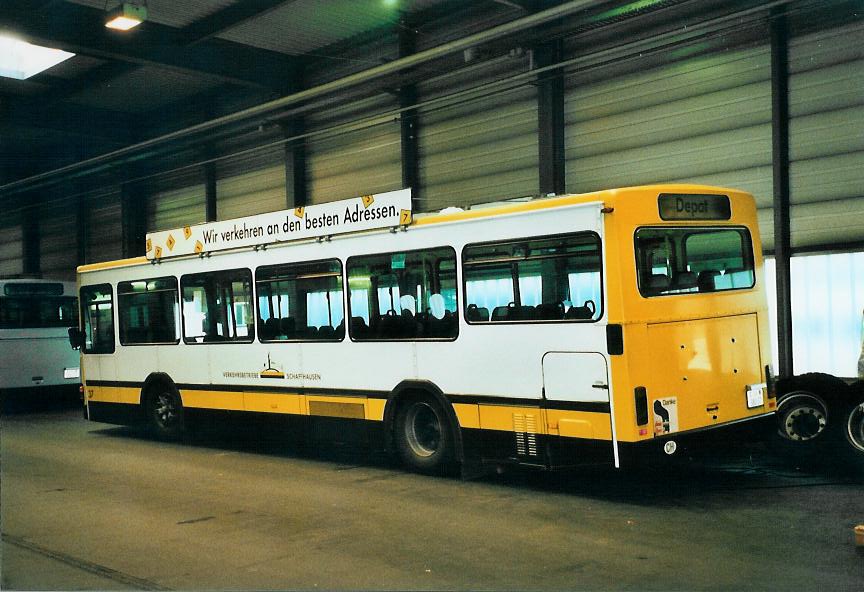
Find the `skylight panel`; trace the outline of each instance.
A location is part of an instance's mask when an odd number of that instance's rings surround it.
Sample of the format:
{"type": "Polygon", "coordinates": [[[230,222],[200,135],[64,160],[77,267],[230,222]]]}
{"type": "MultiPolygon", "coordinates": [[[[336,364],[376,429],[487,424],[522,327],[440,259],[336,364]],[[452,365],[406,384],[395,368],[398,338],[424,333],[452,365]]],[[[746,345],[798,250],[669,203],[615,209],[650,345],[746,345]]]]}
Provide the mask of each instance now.
{"type": "Polygon", "coordinates": [[[21,80],[27,79],[70,58],[76,54],[54,49],[38,46],[4,34],[0,34],[0,76],[21,80]]]}

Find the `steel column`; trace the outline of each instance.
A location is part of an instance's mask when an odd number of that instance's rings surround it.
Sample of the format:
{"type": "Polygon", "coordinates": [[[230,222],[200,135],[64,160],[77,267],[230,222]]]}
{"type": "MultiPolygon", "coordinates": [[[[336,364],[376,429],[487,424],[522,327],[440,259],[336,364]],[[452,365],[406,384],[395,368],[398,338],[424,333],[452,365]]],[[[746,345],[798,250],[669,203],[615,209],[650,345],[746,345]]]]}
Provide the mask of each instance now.
{"type": "Polygon", "coordinates": [[[38,205],[33,205],[24,210],[22,218],[22,271],[24,275],[39,275],[41,271],[40,225],[39,222],[39,209],[38,205]]]}
{"type": "MultiPolygon", "coordinates": [[[[540,76],[538,80],[539,190],[541,194],[561,194],[565,192],[564,116],[564,85],[563,76],[560,70],[553,70],[540,76]]],[[[562,44],[560,39],[538,47],[533,51],[537,66],[541,68],[560,62],[562,58],[562,44]]]]}
{"type": "MultiPolygon", "coordinates": [[[[401,163],[402,171],[402,187],[411,187],[413,207],[415,211],[420,211],[421,190],[419,178],[419,164],[418,131],[419,118],[417,110],[407,108],[417,104],[417,90],[415,84],[404,83],[400,86],[398,94],[400,109],[406,109],[401,113],[400,122],[401,163]]],[[[403,58],[416,53],[416,31],[408,22],[403,20],[400,24],[398,35],[399,47],[399,59],[403,58]]]]}
{"type": "Polygon", "coordinates": [[[121,187],[121,214],[122,236],[122,251],[123,257],[132,257],[145,255],[146,220],[147,206],[146,194],[141,188],[133,184],[126,184],[121,187]]]}
{"type": "MultiPolygon", "coordinates": [[[[301,207],[307,205],[309,192],[307,168],[307,150],[305,137],[285,143],[286,204],[287,208],[301,207]]],[[[305,136],[305,121],[302,116],[296,116],[287,124],[283,124],[283,132],[286,137],[292,137],[305,136]]]]}
{"type": "Polygon", "coordinates": [[[212,222],[217,220],[217,203],[216,180],[216,168],[214,162],[208,162],[203,165],[203,170],[205,185],[205,222],[212,222]]]}
{"type": "Polygon", "coordinates": [[[794,371],[793,364],[793,332],[791,310],[791,272],[790,268],[791,246],[789,154],[789,97],[788,34],[786,16],[781,12],[774,12],[770,27],[771,49],[772,116],[773,182],[774,247],[776,270],[778,349],[776,356],[780,376],[792,376],[794,371]]]}
{"type": "Polygon", "coordinates": [[[89,208],[86,194],[79,194],[76,198],[76,246],[77,250],[76,263],[79,266],[87,263],[87,246],[89,218],[89,208]]]}

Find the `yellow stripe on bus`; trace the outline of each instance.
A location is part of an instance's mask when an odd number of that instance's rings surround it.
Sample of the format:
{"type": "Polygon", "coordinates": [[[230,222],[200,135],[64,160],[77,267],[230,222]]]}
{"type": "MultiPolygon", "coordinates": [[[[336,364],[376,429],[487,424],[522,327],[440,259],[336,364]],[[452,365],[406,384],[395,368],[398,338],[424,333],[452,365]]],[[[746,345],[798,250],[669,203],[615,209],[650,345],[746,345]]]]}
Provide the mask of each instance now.
{"type": "Polygon", "coordinates": [[[132,404],[136,405],[140,403],[140,389],[135,387],[96,386],[87,386],[85,392],[88,401],[96,402],[117,403],[132,404]]]}
{"type": "MultiPolygon", "coordinates": [[[[181,396],[183,406],[192,409],[211,409],[340,418],[362,419],[383,422],[386,400],[334,395],[305,395],[297,393],[269,393],[216,390],[182,389],[181,396]]],[[[519,406],[454,403],[453,407],[461,428],[530,433],[567,437],[611,441],[610,414],[519,406]]],[[[88,402],[139,405],[140,389],[136,387],[93,386],[86,388],[88,402]]]]}

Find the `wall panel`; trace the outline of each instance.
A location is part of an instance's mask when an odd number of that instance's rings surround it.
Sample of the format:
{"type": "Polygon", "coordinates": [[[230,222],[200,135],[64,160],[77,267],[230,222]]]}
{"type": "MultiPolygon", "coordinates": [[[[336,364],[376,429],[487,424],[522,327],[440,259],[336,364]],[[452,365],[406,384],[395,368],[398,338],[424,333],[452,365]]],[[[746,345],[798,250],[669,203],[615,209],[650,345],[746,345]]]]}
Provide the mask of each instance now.
{"type": "Polygon", "coordinates": [[[196,169],[176,174],[168,175],[152,180],[147,186],[147,231],[165,230],[203,222],[205,218],[205,188],[201,171],[196,169]]]}
{"type": "Polygon", "coordinates": [[[91,195],[88,207],[89,223],[87,237],[86,262],[93,263],[114,260],[122,258],[122,230],[120,192],[119,190],[91,195]]]}
{"type": "Polygon", "coordinates": [[[307,129],[313,134],[307,141],[307,177],[309,185],[309,205],[398,189],[402,188],[400,126],[398,118],[391,115],[375,116],[396,109],[396,99],[388,95],[355,101],[344,107],[319,112],[307,118],[307,129]],[[331,128],[357,120],[357,124],[337,130],[331,128]]]}
{"type": "Polygon", "coordinates": [[[694,54],[688,58],[643,69],[639,60],[631,61],[628,71],[618,66],[615,78],[603,79],[603,71],[573,74],[568,77],[565,99],[565,142],[567,191],[582,192],[612,187],[665,182],[691,182],[739,188],[755,193],[763,234],[771,238],[773,219],[770,213],[773,194],[770,65],[770,51],[767,45],[726,48],[720,47],[706,53],[696,54],[697,46],[683,46],[668,55],[694,54]]]}
{"type": "MultiPolygon", "coordinates": [[[[480,203],[533,195],[539,191],[537,89],[532,85],[524,85],[517,88],[462,99],[457,103],[429,106],[420,110],[419,138],[419,165],[422,190],[420,207],[424,211],[436,211],[448,206],[466,206],[480,203]]],[[[422,83],[418,89],[421,102],[509,77],[527,68],[525,58],[505,58],[478,64],[422,83]]]]}
{"type": "Polygon", "coordinates": [[[217,218],[221,220],[246,216],[283,209],[287,208],[286,199],[285,151],[282,146],[275,149],[262,150],[238,157],[221,161],[217,165],[217,218]]]}
{"type": "Polygon", "coordinates": [[[792,39],[790,43],[790,173],[792,212],[792,248],[837,245],[864,241],[864,23],[858,23],[830,29],[792,39]]]}
{"type": "Polygon", "coordinates": [[[5,218],[3,226],[0,226],[0,277],[15,275],[20,275],[23,271],[23,234],[19,214],[14,214],[5,218]]]}
{"type": "Polygon", "coordinates": [[[40,261],[41,273],[44,278],[74,281],[76,276],[77,256],[77,236],[76,213],[71,201],[67,201],[60,203],[53,203],[40,209],[40,261]]]}

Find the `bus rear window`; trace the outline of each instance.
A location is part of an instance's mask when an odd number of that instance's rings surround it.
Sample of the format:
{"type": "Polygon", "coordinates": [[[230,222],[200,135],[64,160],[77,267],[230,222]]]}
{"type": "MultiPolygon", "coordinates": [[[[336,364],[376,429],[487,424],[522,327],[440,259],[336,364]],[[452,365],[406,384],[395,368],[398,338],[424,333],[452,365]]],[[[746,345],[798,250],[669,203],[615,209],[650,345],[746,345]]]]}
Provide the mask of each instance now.
{"type": "Polygon", "coordinates": [[[752,288],[755,282],[751,241],[749,232],[743,228],[716,228],[677,227],[673,228],[640,228],[635,235],[636,258],[639,290],[642,295],[648,297],[678,294],[713,292],[752,288]]]}
{"type": "Polygon", "coordinates": [[[62,327],[78,326],[77,305],[77,299],[71,296],[65,297],[60,297],[37,295],[26,296],[0,297],[0,328],[10,329],[62,327]]]}

